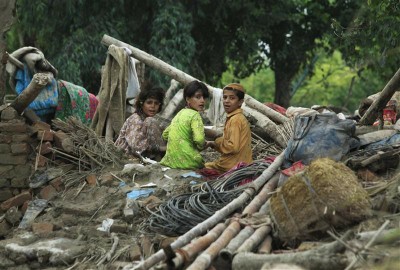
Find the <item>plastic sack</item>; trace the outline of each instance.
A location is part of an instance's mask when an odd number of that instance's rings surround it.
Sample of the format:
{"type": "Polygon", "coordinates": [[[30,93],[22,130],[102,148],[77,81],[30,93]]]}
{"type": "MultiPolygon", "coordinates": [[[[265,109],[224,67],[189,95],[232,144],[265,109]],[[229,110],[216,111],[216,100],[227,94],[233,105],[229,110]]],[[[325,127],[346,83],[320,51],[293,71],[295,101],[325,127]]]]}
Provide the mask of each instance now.
{"type": "Polygon", "coordinates": [[[294,127],[294,132],[293,136],[289,141],[286,149],[284,155],[285,156],[284,167],[290,167],[292,163],[300,160],[306,165],[310,164],[311,161],[318,158],[327,157],[337,161],[341,160],[344,155],[348,153],[350,149],[359,146],[359,141],[355,136],[355,122],[352,120],[342,120],[334,113],[325,113],[323,114],[316,114],[309,116],[300,115],[295,118],[294,127]]]}

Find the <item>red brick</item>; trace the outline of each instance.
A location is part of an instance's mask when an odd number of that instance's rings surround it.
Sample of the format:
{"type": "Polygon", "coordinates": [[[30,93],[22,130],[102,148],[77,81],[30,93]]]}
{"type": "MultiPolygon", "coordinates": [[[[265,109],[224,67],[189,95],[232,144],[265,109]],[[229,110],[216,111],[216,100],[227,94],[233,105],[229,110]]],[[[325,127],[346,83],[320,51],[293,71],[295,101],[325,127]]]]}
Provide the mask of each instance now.
{"type": "Polygon", "coordinates": [[[36,159],[38,167],[44,167],[47,163],[49,160],[49,159],[41,155],[37,154],[36,159]]]}
{"type": "Polygon", "coordinates": [[[61,131],[58,131],[54,133],[54,145],[58,148],[65,151],[65,152],[70,153],[74,151],[74,145],[72,139],[65,133],[61,131]]]}
{"type": "Polygon", "coordinates": [[[3,132],[8,132],[23,133],[27,132],[27,125],[23,122],[18,121],[18,122],[13,123],[9,122],[5,123],[0,123],[0,130],[3,132]]]}
{"type": "Polygon", "coordinates": [[[54,132],[50,130],[49,131],[47,130],[39,130],[37,136],[37,138],[40,142],[41,140],[46,141],[53,141],[54,139],[54,132]]]}
{"type": "Polygon", "coordinates": [[[6,235],[10,233],[12,229],[11,227],[5,219],[2,219],[4,220],[0,221],[0,237],[6,236],[6,235]]]}
{"type": "Polygon", "coordinates": [[[64,188],[64,183],[62,182],[62,178],[60,177],[58,177],[49,182],[56,190],[58,192],[62,191],[64,188]]]}
{"type": "Polygon", "coordinates": [[[26,164],[27,160],[27,155],[12,155],[11,153],[9,154],[0,154],[0,164],[11,165],[18,165],[26,164]]]}
{"type": "Polygon", "coordinates": [[[38,146],[40,147],[39,152],[40,155],[44,155],[52,152],[51,147],[52,149],[52,145],[51,143],[47,141],[48,142],[44,142],[40,145],[38,146]]]}
{"type": "Polygon", "coordinates": [[[30,146],[26,143],[14,143],[12,144],[11,145],[11,153],[16,154],[28,154],[32,151],[31,150],[30,146]]]}
{"type": "Polygon", "coordinates": [[[12,152],[10,151],[11,149],[9,145],[10,144],[0,144],[0,153],[6,154],[12,152]]]}
{"type": "Polygon", "coordinates": [[[32,226],[32,231],[36,234],[47,234],[53,231],[54,227],[54,225],[50,223],[33,223],[32,226]]]}
{"type": "Polygon", "coordinates": [[[31,140],[30,136],[27,134],[19,134],[15,135],[12,135],[12,141],[15,142],[30,142],[31,140]]]}
{"type": "Polygon", "coordinates": [[[14,206],[19,206],[23,205],[24,202],[32,199],[30,192],[23,192],[14,197],[9,199],[1,204],[0,207],[3,211],[5,211],[14,206]]]}
{"type": "Polygon", "coordinates": [[[7,143],[7,144],[12,142],[12,137],[11,135],[1,134],[0,135],[0,143],[7,143]]]}
{"type": "Polygon", "coordinates": [[[35,132],[42,131],[44,130],[49,131],[51,130],[51,126],[50,125],[46,123],[41,121],[38,121],[34,123],[33,122],[32,127],[35,132]]]}
{"type": "Polygon", "coordinates": [[[101,185],[110,186],[117,186],[119,183],[119,181],[116,181],[114,178],[110,173],[106,173],[106,174],[101,175],[100,180],[101,185]]]}
{"type": "Polygon", "coordinates": [[[40,194],[41,199],[50,200],[56,196],[58,192],[57,191],[52,185],[48,185],[41,189],[40,194]]]}
{"type": "Polygon", "coordinates": [[[97,182],[97,178],[95,174],[89,174],[86,178],[86,182],[91,186],[96,186],[97,182]]]}
{"type": "Polygon", "coordinates": [[[361,180],[369,182],[375,182],[380,181],[380,178],[373,172],[368,169],[361,169],[357,171],[357,175],[361,180]]]}
{"type": "Polygon", "coordinates": [[[29,200],[27,201],[25,201],[21,207],[20,209],[23,215],[25,213],[27,209],[29,204],[31,201],[29,200]]]}

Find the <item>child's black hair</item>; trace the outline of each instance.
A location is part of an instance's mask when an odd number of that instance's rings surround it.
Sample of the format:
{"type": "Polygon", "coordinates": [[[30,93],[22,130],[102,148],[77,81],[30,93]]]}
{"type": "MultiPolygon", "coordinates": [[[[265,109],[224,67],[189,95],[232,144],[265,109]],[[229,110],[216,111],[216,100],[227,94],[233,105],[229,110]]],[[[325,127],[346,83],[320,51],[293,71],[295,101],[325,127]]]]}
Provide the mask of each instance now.
{"type": "Polygon", "coordinates": [[[198,90],[200,90],[203,96],[203,98],[208,98],[209,96],[209,92],[207,86],[203,83],[199,81],[196,80],[189,83],[184,87],[184,91],[183,93],[184,99],[188,98],[193,97],[198,90]]]}
{"type": "Polygon", "coordinates": [[[147,99],[152,98],[153,98],[159,101],[160,103],[159,109],[158,112],[162,111],[164,96],[165,98],[165,92],[163,88],[159,87],[154,87],[149,90],[142,89],[142,90],[136,99],[135,105],[138,110],[142,108],[143,104],[147,99]]]}

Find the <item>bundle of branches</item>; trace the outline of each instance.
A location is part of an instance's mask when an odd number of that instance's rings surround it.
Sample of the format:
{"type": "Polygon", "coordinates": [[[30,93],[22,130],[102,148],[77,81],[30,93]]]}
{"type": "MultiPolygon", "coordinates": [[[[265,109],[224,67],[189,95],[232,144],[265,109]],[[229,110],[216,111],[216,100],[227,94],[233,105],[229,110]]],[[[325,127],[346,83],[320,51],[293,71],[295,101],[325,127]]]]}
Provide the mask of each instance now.
{"type": "Polygon", "coordinates": [[[113,142],[100,137],[89,127],[84,124],[76,117],[70,117],[65,121],[58,119],[53,120],[53,126],[69,135],[74,144],[73,153],[68,153],[54,149],[55,154],[58,154],[61,158],[65,158],[82,166],[87,169],[91,169],[92,170],[100,168],[101,169],[108,165],[122,167],[127,158],[124,153],[114,146],[113,142]]]}
{"type": "Polygon", "coordinates": [[[270,162],[263,160],[259,160],[247,165],[239,168],[230,172],[224,174],[213,180],[208,181],[192,187],[192,191],[198,191],[206,192],[211,189],[220,192],[228,191],[233,189],[240,185],[245,179],[250,181],[256,179],[260,175],[261,175],[263,171],[269,167],[270,162]]]}
{"type": "MultiPolygon", "coordinates": [[[[255,160],[262,159],[266,157],[279,155],[284,149],[279,145],[274,142],[268,142],[256,134],[257,133],[252,132],[252,146],[253,156],[255,160]]],[[[292,117],[282,124],[278,126],[277,131],[280,135],[280,137],[285,141],[283,142],[286,146],[293,133],[294,119],[292,117]]]]}
{"type": "Polygon", "coordinates": [[[219,192],[210,188],[209,192],[194,193],[184,194],[173,197],[164,203],[160,204],[154,211],[147,207],[146,210],[152,214],[141,225],[141,230],[149,232],[149,231],[170,236],[176,236],[184,234],[198,224],[202,222],[211,216],[241,194],[243,192],[241,188],[225,192],[219,192]]]}

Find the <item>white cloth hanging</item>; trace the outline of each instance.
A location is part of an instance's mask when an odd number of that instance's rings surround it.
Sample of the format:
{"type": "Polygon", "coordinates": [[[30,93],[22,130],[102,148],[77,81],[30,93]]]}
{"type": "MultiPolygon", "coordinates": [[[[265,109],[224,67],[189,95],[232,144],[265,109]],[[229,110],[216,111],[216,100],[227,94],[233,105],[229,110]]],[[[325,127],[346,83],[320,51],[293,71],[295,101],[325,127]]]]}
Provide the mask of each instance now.
{"type": "Polygon", "coordinates": [[[207,116],[216,128],[223,126],[224,126],[226,118],[226,115],[222,100],[222,93],[223,93],[222,89],[218,88],[214,88],[212,98],[210,102],[210,106],[208,111],[207,116]]]}
{"type": "MultiPolygon", "coordinates": [[[[139,80],[137,74],[135,62],[135,60],[133,57],[129,57],[129,63],[128,80],[128,84],[127,88],[126,97],[128,100],[134,98],[138,95],[140,91],[140,87],[139,80]]],[[[130,49],[125,47],[124,48],[125,52],[129,55],[132,53],[130,49]]]]}

